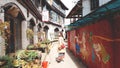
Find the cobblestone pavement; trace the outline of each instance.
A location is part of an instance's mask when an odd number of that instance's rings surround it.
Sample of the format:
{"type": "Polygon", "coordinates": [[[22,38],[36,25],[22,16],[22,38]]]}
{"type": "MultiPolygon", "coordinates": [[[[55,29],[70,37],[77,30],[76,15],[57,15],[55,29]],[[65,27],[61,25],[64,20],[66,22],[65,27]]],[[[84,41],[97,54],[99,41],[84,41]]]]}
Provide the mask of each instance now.
{"type": "Polygon", "coordinates": [[[63,61],[59,63],[57,63],[55,59],[58,55],[57,50],[57,44],[59,43],[55,42],[52,44],[52,46],[51,50],[49,54],[48,56],[47,54],[46,61],[48,61],[49,62],[48,67],[49,68],[87,68],[80,62],[81,61],[76,58],[75,57],[75,56],[66,49],[66,51],[64,61],[63,61]]]}

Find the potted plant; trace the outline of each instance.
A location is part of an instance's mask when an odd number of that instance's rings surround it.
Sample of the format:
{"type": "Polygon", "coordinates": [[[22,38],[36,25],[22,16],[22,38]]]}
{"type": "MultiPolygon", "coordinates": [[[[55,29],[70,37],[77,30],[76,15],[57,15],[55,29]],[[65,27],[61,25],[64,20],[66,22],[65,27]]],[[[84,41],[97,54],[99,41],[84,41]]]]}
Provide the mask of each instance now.
{"type": "Polygon", "coordinates": [[[34,50],[35,48],[36,47],[32,44],[29,44],[27,47],[28,50],[34,50]]]}
{"type": "Polygon", "coordinates": [[[47,39],[41,42],[41,48],[43,49],[42,52],[44,52],[48,51],[48,45],[51,43],[50,40],[47,39]]]}
{"type": "Polygon", "coordinates": [[[46,39],[47,40],[44,40],[40,43],[45,44],[47,44],[45,45],[50,44],[50,40],[46,39]]]}
{"type": "Polygon", "coordinates": [[[36,51],[32,50],[21,50],[17,52],[17,57],[18,59],[22,59],[26,61],[31,61],[37,57],[38,55],[38,53],[36,51]]]}

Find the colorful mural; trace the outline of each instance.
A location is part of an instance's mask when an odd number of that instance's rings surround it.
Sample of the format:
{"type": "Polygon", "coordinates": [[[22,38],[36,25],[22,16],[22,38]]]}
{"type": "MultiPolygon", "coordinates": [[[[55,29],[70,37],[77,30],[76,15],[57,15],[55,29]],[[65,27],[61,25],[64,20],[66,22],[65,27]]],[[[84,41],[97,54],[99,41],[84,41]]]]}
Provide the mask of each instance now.
{"type": "Polygon", "coordinates": [[[74,53],[75,55],[75,37],[74,39],[75,35],[75,30],[74,30],[70,32],[70,46],[71,44],[70,48],[74,53]]]}
{"type": "Polygon", "coordinates": [[[93,47],[97,56],[100,62],[101,61],[105,63],[107,63],[109,61],[110,57],[106,50],[105,49],[103,45],[104,44],[99,43],[95,43],[94,42],[93,47]]]}
{"type": "MultiPolygon", "coordinates": [[[[109,20],[105,18],[106,19],[101,19],[92,24],[88,26],[89,25],[76,29],[75,28],[76,33],[77,34],[68,39],[72,39],[76,36],[77,38],[75,39],[78,39],[77,42],[78,43],[76,47],[76,50],[79,55],[79,57],[83,62],[84,63],[89,67],[87,68],[118,68],[120,67],[119,62],[120,64],[120,58],[119,60],[120,54],[119,55],[120,49],[120,45],[119,47],[120,41],[120,14],[118,18],[118,15],[116,19],[115,17],[114,19],[111,23],[111,20],[109,20]],[[80,47],[77,47],[78,46],[80,47]]],[[[73,30],[71,31],[69,31],[71,36],[71,34],[73,30]]],[[[76,44],[74,41],[72,44],[76,44]]]]}
{"type": "Polygon", "coordinates": [[[87,48],[86,42],[87,40],[86,41],[87,37],[86,35],[88,34],[85,32],[83,32],[82,35],[81,42],[80,40],[82,48],[81,49],[81,53],[83,57],[83,59],[87,59],[89,56],[89,54],[87,48]]]}
{"type": "MultiPolygon", "coordinates": [[[[103,42],[98,41],[102,39],[99,39],[103,37],[99,36],[96,36],[91,33],[93,32],[90,32],[90,42],[93,48],[92,47],[93,50],[92,51],[94,50],[94,52],[92,52],[93,54],[95,51],[96,56],[98,57],[99,61],[101,61],[105,63],[107,63],[109,61],[110,57],[110,56],[107,52],[102,43],[103,42]],[[100,37],[98,40],[97,37],[100,37]]],[[[113,41],[111,40],[106,38],[102,38],[108,41],[113,41]]],[[[91,55],[93,56],[94,54],[91,55]]]]}
{"type": "MultiPolygon", "coordinates": [[[[76,46],[76,50],[78,54],[79,51],[82,55],[82,57],[84,60],[88,60],[91,53],[92,58],[91,58],[94,63],[95,59],[98,59],[100,63],[101,61],[106,64],[110,59],[110,55],[109,55],[104,47],[104,46],[101,41],[100,43],[100,40],[102,39],[96,39],[98,38],[94,35],[92,34],[94,33],[90,32],[83,31],[81,36],[81,40],[80,37],[80,36],[81,35],[77,34],[79,36],[76,36],[76,43],[77,41],[76,46]]],[[[107,41],[112,41],[110,39],[107,41]]]]}
{"type": "Polygon", "coordinates": [[[78,56],[80,53],[80,45],[79,40],[77,36],[75,36],[75,43],[76,55],[78,56]]]}

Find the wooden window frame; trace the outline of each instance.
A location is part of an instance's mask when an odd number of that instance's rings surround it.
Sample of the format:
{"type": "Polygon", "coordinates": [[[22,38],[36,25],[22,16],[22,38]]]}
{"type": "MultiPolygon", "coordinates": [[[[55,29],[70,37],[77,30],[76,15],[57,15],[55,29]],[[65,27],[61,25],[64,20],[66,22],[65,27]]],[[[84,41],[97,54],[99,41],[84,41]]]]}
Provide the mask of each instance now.
{"type": "Polygon", "coordinates": [[[91,10],[93,10],[99,7],[99,0],[90,0],[91,6],[91,10]]]}

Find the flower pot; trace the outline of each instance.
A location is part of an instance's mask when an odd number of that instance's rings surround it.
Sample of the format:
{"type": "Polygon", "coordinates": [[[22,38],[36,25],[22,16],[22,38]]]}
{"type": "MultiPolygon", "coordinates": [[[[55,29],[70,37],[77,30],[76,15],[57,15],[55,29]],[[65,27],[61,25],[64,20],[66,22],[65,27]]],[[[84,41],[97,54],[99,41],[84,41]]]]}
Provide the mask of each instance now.
{"type": "Polygon", "coordinates": [[[45,68],[49,67],[48,66],[48,61],[43,61],[42,63],[42,67],[45,68]]]}

